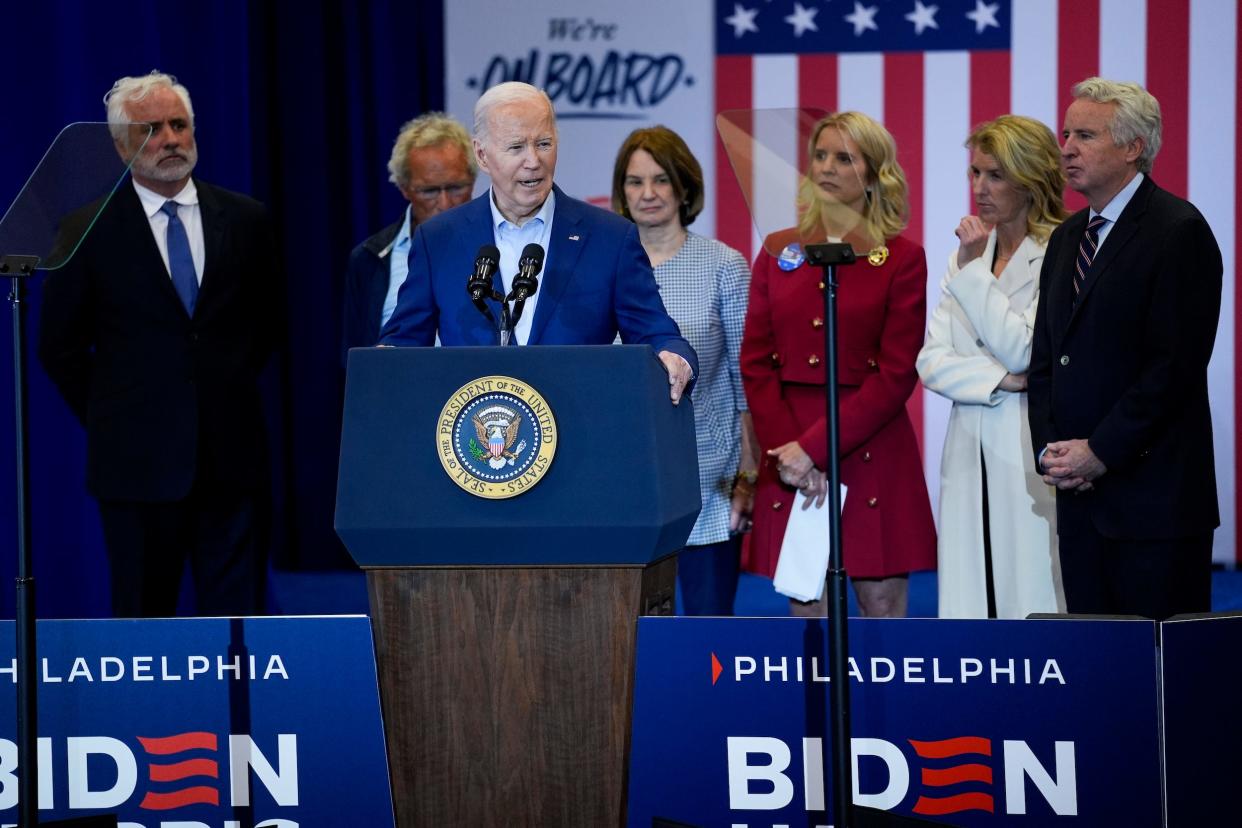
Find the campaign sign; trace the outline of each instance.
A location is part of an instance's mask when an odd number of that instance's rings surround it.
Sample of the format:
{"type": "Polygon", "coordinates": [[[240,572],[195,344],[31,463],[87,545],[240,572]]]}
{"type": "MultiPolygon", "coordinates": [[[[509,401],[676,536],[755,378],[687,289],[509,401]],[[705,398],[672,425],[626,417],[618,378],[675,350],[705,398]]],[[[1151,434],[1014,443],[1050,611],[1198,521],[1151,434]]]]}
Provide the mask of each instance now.
{"type": "MultiPolygon", "coordinates": [[[[717,168],[714,83],[715,65],[712,35],[713,6],[710,0],[542,0],[538,3],[501,3],[494,0],[454,0],[444,3],[444,82],[446,110],[465,124],[473,124],[473,106],[485,90],[504,81],[525,81],[545,91],[556,111],[559,139],[555,181],[567,194],[611,210],[612,168],[617,151],[632,130],[661,123],[680,134],[701,165],[707,197],[694,225],[696,232],[713,236],[717,168]]],[[[487,175],[481,175],[475,189],[481,193],[488,185],[487,175]]]]}
{"type": "MultiPolygon", "coordinates": [[[[1148,621],[965,621],[926,619],[851,619],[849,623],[855,804],[958,826],[1158,826],[1162,825],[1155,625],[1148,621]]],[[[648,827],[657,818],[693,826],[827,826],[832,824],[830,707],[825,620],[787,619],[644,618],[639,619],[628,808],[628,825],[648,827]]]]}
{"type": "Polygon", "coordinates": [[[1168,828],[1192,828],[1229,822],[1224,815],[1237,813],[1237,783],[1242,776],[1242,710],[1238,703],[1242,693],[1242,614],[1237,614],[1181,617],[1161,624],[1162,674],[1168,828]]]}
{"type": "MultiPolygon", "coordinates": [[[[390,826],[394,823],[369,619],[357,617],[38,621],[39,808],[41,821],[116,813],[123,828],[289,828],[327,825],[390,826]]],[[[14,717],[0,717],[0,826],[16,824],[18,791],[14,717]]],[[[14,622],[0,622],[0,709],[15,711],[14,622]]]]}

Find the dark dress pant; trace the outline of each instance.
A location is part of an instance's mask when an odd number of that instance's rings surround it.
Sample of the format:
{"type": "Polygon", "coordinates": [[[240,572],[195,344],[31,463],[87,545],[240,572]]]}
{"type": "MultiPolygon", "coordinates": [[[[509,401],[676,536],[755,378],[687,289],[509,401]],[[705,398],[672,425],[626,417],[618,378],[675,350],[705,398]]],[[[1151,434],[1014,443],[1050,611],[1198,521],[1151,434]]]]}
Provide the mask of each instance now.
{"type": "Polygon", "coordinates": [[[741,536],[734,536],[722,542],[684,547],[678,554],[677,562],[682,614],[693,616],[728,616],[733,614],[733,608],[739,577],[741,541],[741,536]]]}
{"type": "Polygon", "coordinates": [[[189,563],[196,600],[196,614],[203,616],[261,615],[265,590],[266,556],[260,529],[261,504],[254,493],[196,488],[186,498],[171,502],[100,501],[101,522],[111,570],[113,615],[117,617],[175,617],[184,569],[189,563]]]}
{"type": "Polygon", "coordinates": [[[1104,538],[1087,520],[1068,533],[1063,526],[1059,536],[1060,563],[1067,608],[1069,613],[1137,615],[1159,620],[1181,613],[1209,612],[1211,608],[1211,580],[1212,532],[1184,538],[1151,540],[1104,538]]]}

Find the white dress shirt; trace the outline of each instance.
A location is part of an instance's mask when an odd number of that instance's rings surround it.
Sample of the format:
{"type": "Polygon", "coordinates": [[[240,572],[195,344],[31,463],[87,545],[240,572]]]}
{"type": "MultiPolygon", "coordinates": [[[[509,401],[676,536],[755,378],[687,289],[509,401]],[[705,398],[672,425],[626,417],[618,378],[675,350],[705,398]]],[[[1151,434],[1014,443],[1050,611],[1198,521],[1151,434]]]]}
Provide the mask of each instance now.
{"type": "MultiPolygon", "coordinates": [[[[202,217],[197,192],[194,182],[191,178],[182,190],[171,199],[178,204],[178,216],[186,231],[197,278],[201,287],[205,263],[205,247],[202,217]]],[[[168,216],[160,209],[169,199],[133,181],[134,186],[147,217],[161,257],[171,280],[167,247],[168,216]]]]}

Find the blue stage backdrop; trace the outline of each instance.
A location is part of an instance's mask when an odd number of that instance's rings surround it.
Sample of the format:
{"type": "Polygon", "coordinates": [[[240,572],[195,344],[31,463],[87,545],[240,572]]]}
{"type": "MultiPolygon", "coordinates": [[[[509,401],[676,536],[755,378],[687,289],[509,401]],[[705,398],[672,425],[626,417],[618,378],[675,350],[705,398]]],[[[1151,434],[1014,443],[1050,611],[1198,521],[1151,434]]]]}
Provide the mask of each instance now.
{"type": "MultiPolygon", "coordinates": [[[[214,183],[254,195],[273,208],[288,278],[286,347],[268,372],[267,392],[274,474],[274,545],[282,564],[304,567],[348,566],[348,560],[332,529],[342,383],[339,355],[340,311],[344,265],[351,246],[398,217],[403,201],[387,179],[386,162],[399,124],[425,110],[443,107],[442,3],[399,0],[246,3],[239,0],[171,5],[145,1],[119,6],[75,0],[49,0],[43,3],[6,4],[0,11],[0,28],[19,49],[5,70],[0,209],[7,208],[46,147],[66,122],[105,120],[102,97],[116,78],[160,69],[176,75],[191,90],[201,161],[195,174],[214,183]]],[[[109,615],[106,565],[94,502],[84,492],[84,434],[34,359],[41,279],[35,279],[31,292],[28,367],[30,386],[33,533],[41,617],[96,617],[109,615]]],[[[11,584],[15,566],[15,517],[13,473],[11,339],[7,323],[0,339],[0,408],[0,582],[11,584]]],[[[0,614],[13,617],[13,590],[0,588],[0,614]]]]}

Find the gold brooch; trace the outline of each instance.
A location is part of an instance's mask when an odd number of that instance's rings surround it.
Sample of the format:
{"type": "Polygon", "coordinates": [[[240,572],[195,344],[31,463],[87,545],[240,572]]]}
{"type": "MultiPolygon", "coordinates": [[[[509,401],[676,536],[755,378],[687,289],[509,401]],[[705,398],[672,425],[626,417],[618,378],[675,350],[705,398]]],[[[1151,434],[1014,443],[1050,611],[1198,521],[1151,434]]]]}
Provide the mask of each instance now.
{"type": "Polygon", "coordinates": [[[877,267],[883,265],[886,261],[889,255],[889,249],[884,245],[880,245],[873,248],[868,252],[867,259],[870,264],[877,267]]]}

